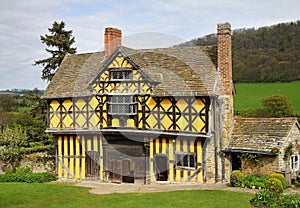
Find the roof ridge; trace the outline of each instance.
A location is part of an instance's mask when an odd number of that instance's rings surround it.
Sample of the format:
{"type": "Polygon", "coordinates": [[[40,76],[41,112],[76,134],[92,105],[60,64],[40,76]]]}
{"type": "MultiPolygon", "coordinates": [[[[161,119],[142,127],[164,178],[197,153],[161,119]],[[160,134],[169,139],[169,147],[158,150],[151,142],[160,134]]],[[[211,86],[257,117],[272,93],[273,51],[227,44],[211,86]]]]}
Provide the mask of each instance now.
{"type": "Polygon", "coordinates": [[[238,117],[234,117],[234,120],[297,120],[297,118],[295,117],[289,117],[273,118],[246,118],[238,117]]]}

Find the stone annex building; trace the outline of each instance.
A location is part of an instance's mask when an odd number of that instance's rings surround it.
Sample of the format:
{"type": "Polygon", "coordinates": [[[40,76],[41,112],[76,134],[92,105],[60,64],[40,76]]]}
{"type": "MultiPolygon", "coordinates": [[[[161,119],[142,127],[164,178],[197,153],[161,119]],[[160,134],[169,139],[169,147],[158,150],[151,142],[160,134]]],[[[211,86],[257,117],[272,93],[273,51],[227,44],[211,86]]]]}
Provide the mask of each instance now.
{"type": "MultiPolygon", "coordinates": [[[[104,37],[104,51],[92,53],[66,55],[55,75],[43,95],[48,104],[48,125],[47,132],[53,134],[56,142],[56,169],[58,178],[64,178],[88,180],[97,180],[105,182],[142,182],[146,184],[158,181],[166,181],[171,183],[227,181],[232,168],[244,168],[237,155],[245,152],[262,154],[275,159],[269,161],[279,163],[273,171],[288,171],[282,169],[284,165],[283,158],[278,158],[279,152],[288,145],[287,138],[292,142],[299,141],[299,125],[295,119],[285,119],[289,122],[277,137],[268,136],[271,146],[262,141],[255,147],[257,136],[249,135],[252,130],[269,136],[268,132],[259,131],[258,122],[247,122],[247,119],[233,120],[233,98],[231,36],[231,27],[229,23],[217,25],[218,47],[176,47],[152,49],[133,49],[122,46],[121,30],[106,27],[104,37]],[[247,129],[249,123],[254,129],[247,129]],[[279,150],[274,153],[274,147],[279,150]]],[[[299,169],[299,155],[294,147],[292,160],[294,170],[299,169]]],[[[257,120],[268,123],[276,120],[257,120]]],[[[282,127],[282,118],[277,125],[282,127]]],[[[262,136],[260,140],[267,138],[262,136]]]]}

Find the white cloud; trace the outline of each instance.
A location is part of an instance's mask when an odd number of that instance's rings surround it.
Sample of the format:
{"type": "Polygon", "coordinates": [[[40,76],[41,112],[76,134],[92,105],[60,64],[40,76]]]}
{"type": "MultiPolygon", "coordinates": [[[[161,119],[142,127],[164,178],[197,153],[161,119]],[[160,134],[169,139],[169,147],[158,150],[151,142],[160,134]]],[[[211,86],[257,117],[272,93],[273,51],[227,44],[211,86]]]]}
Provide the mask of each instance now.
{"type": "Polygon", "coordinates": [[[296,0],[247,0],[243,1],[237,0],[211,0],[207,1],[191,0],[160,0],[156,1],[144,0],[138,1],[130,0],[124,1],[118,0],[108,1],[78,0],[29,0],[25,1],[9,0],[2,0],[0,11],[0,89],[15,88],[32,88],[36,87],[45,88],[47,83],[41,81],[41,67],[33,66],[34,61],[48,56],[44,50],[45,46],[40,41],[40,36],[48,33],[47,28],[51,27],[53,21],[64,21],[68,30],[73,30],[78,52],[84,52],[97,51],[103,48],[103,31],[106,26],[113,26],[122,29],[124,36],[138,37],[140,33],[155,32],[170,34],[187,40],[215,32],[217,23],[224,22],[230,22],[233,28],[244,28],[265,26],[283,22],[295,21],[300,19],[300,2],[296,0]]]}

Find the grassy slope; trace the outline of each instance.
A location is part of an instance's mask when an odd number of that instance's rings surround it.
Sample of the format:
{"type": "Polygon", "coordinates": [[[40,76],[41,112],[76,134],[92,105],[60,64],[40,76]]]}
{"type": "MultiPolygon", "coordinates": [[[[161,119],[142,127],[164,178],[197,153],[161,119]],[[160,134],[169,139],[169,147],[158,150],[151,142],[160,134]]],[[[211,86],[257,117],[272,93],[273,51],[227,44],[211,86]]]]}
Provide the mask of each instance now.
{"type": "Polygon", "coordinates": [[[89,207],[99,207],[103,208],[108,207],[112,208],[141,207],[200,207],[204,208],[219,207],[225,208],[237,207],[241,208],[246,207],[251,207],[249,201],[253,196],[253,194],[245,193],[240,193],[225,191],[203,191],[198,190],[192,191],[178,191],[159,193],[140,193],[120,194],[98,195],[89,194],[87,188],[77,187],[61,184],[37,184],[15,183],[0,183],[0,207],[11,207],[15,208],[24,207],[28,208],[39,207],[58,207],[71,208],[78,207],[82,208],[89,207]]]}
{"type": "Polygon", "coordinates": [[[275,94],[281,94],[286,96],[292,105],[294,110],[294,114],[300,114],[300,80],[295,82],[281,83],[241,83],[235,84],[235,86],[237,93],[234,97],[234,105],[235,111],[245,108],[251,108],[256,109],[261,108],[261,98],[275,94]]]}

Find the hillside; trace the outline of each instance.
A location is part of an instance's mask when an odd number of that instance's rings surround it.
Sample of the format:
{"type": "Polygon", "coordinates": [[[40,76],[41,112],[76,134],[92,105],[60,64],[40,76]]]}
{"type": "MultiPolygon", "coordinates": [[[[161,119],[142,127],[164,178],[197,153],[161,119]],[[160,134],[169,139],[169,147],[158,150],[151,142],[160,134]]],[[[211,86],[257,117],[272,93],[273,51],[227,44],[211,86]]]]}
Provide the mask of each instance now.
{"type": "MultiPolygon", "coordinates": [[[[273,82],[280,81],[285,82],[297,80],[300,80],[300,21],[297,22],[283,23],[276,25],[254,29],[255,28],[248,29],[238,29],[233,31],[232,39],[233,61],[233,76],[234,82],[273,82]]],[[[211,34],[204,37],[192,40],[180,45],[182,46],[195,45],[204,46],[217,44],[217,38],[216,34],[211,34]]]]}
{"type": "Polygon", "coordinates": [[[261,103],[262,98],[276,94],[280,94],[286,96],[290,103],[292,104],[293,108],[294,115],[300,115],[300,96],[294,96],[299,94],[300,90],[300,81],[291,82],[281,83],[278,82],[274,83],[242,83],[234,84],[237,92],[234,96],[234,108],[236,113],[243,109],[249,108],[256,109],[262,108],[262,101],[261,103]]]}

